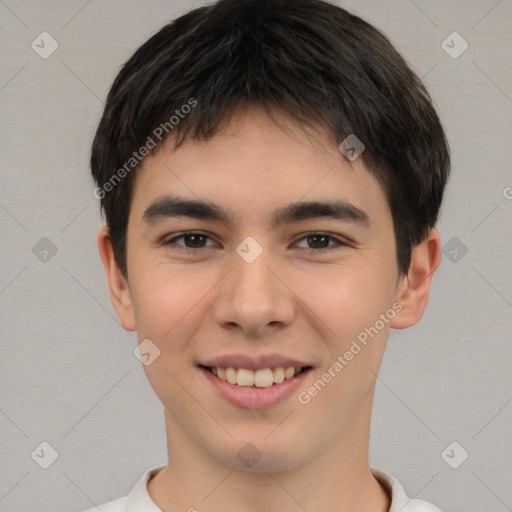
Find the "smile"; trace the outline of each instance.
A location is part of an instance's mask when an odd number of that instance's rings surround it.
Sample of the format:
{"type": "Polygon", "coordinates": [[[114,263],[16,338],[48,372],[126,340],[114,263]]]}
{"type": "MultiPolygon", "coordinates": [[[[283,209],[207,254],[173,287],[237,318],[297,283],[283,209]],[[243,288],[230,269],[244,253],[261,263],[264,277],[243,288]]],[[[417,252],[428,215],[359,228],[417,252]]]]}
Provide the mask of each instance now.
{"type": "Polygon", "coordinates": [[[211,367],[201,365],[201,367],[207,370],[222,381],[235,385],[244,387],[265,388],[281,383],[286,380],[292,379],[295,376],[307,370],[312,367],[287,367],[265,368],[254,370],[243,368],[225,367],[211,367]]]}
{"type": "Polygon", "coordinates": [[[207,387],[224,400],[239,408],[246,409],[260,409],[274,406],[296,394],[306,378],[313,370],[313,366],[275,366],[271,365],[264,367],[253,366],[254,369],[238,368],[231,366],[214,366],[198,365],[199,370],[206,380],[207,387]]]}

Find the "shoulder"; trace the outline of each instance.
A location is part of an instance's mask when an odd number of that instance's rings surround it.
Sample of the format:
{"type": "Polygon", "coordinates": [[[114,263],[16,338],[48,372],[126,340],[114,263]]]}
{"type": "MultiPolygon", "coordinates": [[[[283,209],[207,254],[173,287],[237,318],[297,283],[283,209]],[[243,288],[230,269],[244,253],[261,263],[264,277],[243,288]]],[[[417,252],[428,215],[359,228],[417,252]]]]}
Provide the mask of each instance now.
{"type": "Polygon", "coordinates": [[[401,509],[401,512],[441,512],[439,508],[432,504],[422,500],[412,499],[401,509]]]}
{"type": "Polygon", "coordinates": [[[432,504],[422,500],[408,498],[402,485],[393,475],[374,468],[370,468],[374,476],[385,489],[391,497],[391,506],[389,512],[441,512],[441,510],[432,504]]]}
{"type": "Polygon", "coordinates": [[[135,512],[139,511],[152,512],[162,512],[153,502],[147,490],[147,482],[159,472],[164,466],[161,465],[148,469],[140,478],[134,487],[128,495],[89,509],[83,512],[135,512]]]}
{"type": "Polygon", "coordinates": [[[126,512],[127,508],[127,497],[123,497],[114,500],[107,503],[96,506],[83,512],[126,512]]]}

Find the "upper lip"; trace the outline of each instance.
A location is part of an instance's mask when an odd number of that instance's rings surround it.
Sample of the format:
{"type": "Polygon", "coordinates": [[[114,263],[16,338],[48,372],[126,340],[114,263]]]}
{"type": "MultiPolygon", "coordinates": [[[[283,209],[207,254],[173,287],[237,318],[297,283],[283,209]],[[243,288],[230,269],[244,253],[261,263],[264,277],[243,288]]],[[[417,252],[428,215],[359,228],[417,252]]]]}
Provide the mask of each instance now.
{"type": "Polygon", "coordinates": [[[230,355],[223,355],[208,359],[200,363],[202,366],[226,368],[228,367],[249,369],[254,371],[260,369],[282,367],[305,367],[310,365],[300,360],[276,354],[271,354],[250,356],[242,354],[234,354],[230,355]]]}

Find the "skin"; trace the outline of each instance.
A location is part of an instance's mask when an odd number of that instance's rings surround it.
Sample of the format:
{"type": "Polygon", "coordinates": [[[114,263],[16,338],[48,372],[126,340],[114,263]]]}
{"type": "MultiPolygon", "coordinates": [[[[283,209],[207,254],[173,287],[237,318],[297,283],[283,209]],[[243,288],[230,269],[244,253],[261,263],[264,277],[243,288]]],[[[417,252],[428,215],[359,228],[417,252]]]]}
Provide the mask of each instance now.
{"type": "Polygon", "coordinates": [[[392,216],[383,188],[358,159],[349,163],[326,132],[318,132],[316,142],[290,120],[276,116],[287,128],[285,133],[259,108],[254,106],[237,112],[226,127],[207,143],[188,141],[176,151],[170,142],[144,161],[135,183],[127,232],[127,279],[122,275],[115,261],[106,227],[99,230],[98,243],[113,303],[124,329],[138,332],[139,343],[148,337],[161,351],[159,358],[144,368],[151,385],[164,406],[168,444],[168,465],[147,484],[152,500],[164,511],[196,510],[214,512],[235,509],[241,512],[268,510],[316,512],[322,510],[387,512],[391,500],[369,470],[368,450],[371,409],[376,378],[390,328],[405,328],[418,322],[425,309],[432,277],[441,260],[439,233],[433,228],[425,240],[415,247],[408,275],[398,274],[392,216]],[[295,357],[313,366],[299,391],[307,390],[349,347],[358,334],[374,324],[394,304],[401,304],[401,310],[306,406],[298,402],[296,393],[282,402],[265,409],[251,410],[234,406],[219,396],[197,367],[200,360],[222,354],[279,354],[295,357]],[[325,218],[308,219],[270,229],[271,212],[294,201],[342,199],[365,211],[370,221],[367,227],[354,222],[325,218]],[[234,224],[188,218],[167,218],[151,224],[142,221],[145,210],[165,193],[214,202],[234,214],[234,224]],[[180,239],[172,245],[158,244],[163,239],[186,230],[199,231],[210,236],[197,247],[188,239],[192,252],[182,252],[188,240],[180,239]],[[264,252],[252,263],[245,262],[234,249],[249,235],[258,241],[264,252]],[[251,441],[263,456],[250,470],[242,465],[236,453],[251,441]],[[305,236],[318,231],[348,242],[338,247],[333,239],[322,246],[337,247],[326,251],[305,236]]]}

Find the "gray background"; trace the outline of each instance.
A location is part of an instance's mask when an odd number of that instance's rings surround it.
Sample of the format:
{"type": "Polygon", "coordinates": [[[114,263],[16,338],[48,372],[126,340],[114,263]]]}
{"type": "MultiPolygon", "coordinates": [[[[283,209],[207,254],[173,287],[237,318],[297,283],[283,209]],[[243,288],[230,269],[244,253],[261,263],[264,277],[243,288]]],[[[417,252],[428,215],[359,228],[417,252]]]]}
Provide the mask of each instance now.
{"type": "MultiPolygon", "coordinates": [[[[32,0],[0,0],[0,117],[1,121],[0,254],[0,511],[78,511],[127,493],[146,468],[167,461],[162,409],[133,354],[137,336],[122,329],[111,306],[94,238],[101,222],[88,168],[89,146],[109,87],[124,60],[147,38],[169,20],[202,2],[142,0],[36,2],[32,0]],[[42,59],[30,46],[42,31],[48,31],[60,46],[48,59],[42,59]],[[47,470],[38,466],[49,453],[31,458],[32,452],[45,440],[58,452],[58,458],[47,470]]],[[[371,463],[398,476],[409,494],[435,503],[445,512],[512,511],[511,368],[511,240],[512,176],[510,172],[512,91],[511,74],[512,1],[352,0],[339,2],[382,29],[423,78],[441,114],[453,152],[453,172],[439,226],[445,247],[443,262],[435,278],[429,307],[420,325],[392,333],[377,386],[371,440],[371,463]],[[455,60],[440,45],[455,30],[469,43],[469,48],[455,60]],[[462,461],[463,449],[470,457],[455,470],[443,458],[456,465],[462,461]],[[461,445],[443,452],[454,440],[461,445]]],[[[448,39],[453,52],[462,48],[458,40],[448,39]]]]}

